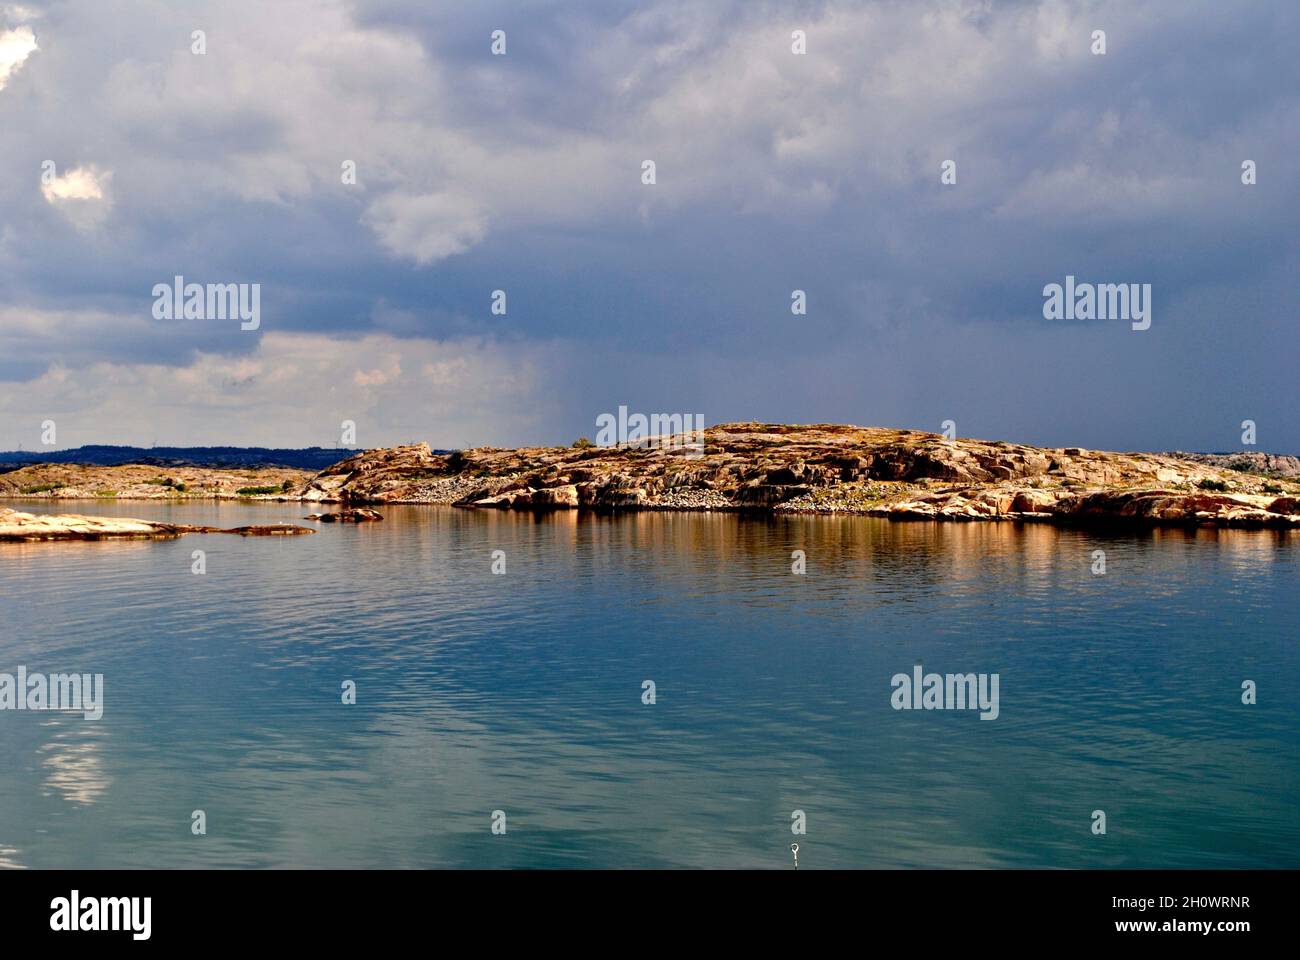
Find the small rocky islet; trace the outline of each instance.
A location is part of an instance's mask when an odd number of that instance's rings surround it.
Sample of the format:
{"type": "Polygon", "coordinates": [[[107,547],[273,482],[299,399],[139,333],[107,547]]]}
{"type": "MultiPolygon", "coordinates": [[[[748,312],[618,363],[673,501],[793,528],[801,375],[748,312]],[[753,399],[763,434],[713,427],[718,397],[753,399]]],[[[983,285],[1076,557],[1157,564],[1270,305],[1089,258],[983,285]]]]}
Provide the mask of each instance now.
{"type": "Polygon", "coordinates": [[[26,541],[137,539],[172,539],[189,534],[219,533],[246,536],[290,536],[316,533],[311,529],[290,524],[251,525],[232,528],[220,528],[211,526],[178,524],[137,519],[69,514],[37,515],[0,507],[0,541],[26,541]]]}
{"type": "MultiPolygon", "coordinates": [[[[185,497],[247,498],[343,505],[343,513],[311,515],[308,519],[324,522],[362,522],[383,518],[368,507],[381,504],[448,504],[466,508],[728,511],[873,515],[898,520],[989,521],[1293,529],[1300,526],[1300,464],[1295,458],[1257,454],[1118,453],[947,437],[915,431],[836,425],[733,423],[707,428],[702,452],[656,438],[618,447],[601,447],[580,440],[570,447],[476,448],[437,454],[424,443],[358,452],[316,474],[298,470],[208,471],[189,467],[178,477],[141,476],[146,467],[32,466],[0,476],[0,496],[93,497],[110,488],[119,499],[128,478],[144,498],[185,497]]],[[[0,539],[14,525],[0,513],[0,539]]],[[[121,524],[148,522],[83,518],[121,524]]]]}

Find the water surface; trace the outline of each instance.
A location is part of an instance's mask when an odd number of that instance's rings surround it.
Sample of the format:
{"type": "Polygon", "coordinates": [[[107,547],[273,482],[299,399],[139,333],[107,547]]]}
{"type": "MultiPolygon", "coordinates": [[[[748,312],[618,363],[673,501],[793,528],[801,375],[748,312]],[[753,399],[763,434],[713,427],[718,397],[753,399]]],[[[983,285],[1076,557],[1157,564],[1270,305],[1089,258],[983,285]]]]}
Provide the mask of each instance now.
{"type": "MultiPolygon", "coordinates": [[[[0,544],[0,668],[104,673],[106,708],[100,722],[51,713],[0,711],[0,867],[790,867],[790,840],[800,840],[800,867],[1300,867],[1300,662],[1296,650],[1299,534],[1244,531],[1165,531],[1124,537],[1010,524],[893,523],[870,518],[751,518],[709,514],[545,515],[386,506],[384,523],[322,527],[315,537],[257,539],[210,535],[151,542],[0,544]],[[999,673],[1000,717],[982,722],[974,711],[893,711],[889,679],[919,663],[928,671],[999,673]],[[806,812],[808,835],[791,837],[791,811],[806,812]],[[1240,703],[1244,679],[1258,682],[1258,705],[1240,703]],[[191,811],[206,812],[208,835],[191,835],[191,811]],[[1106,810],[1107,835],[1091,834],[1092,810],[1106,810]],[[793,550],[806,551],[807,575],[791,574],[793,550]],[[491,834],[492,811],[505,811],[507,834],[491,834]],[[341,704],[343,681],[356,682],[358,703],[341,704]],[[205,550],[207,574],[192,574],[193,550],[205,550]],[[1096,549],[1106,550],[1107,574],[1090,572],[1096,549]],[[656,682],[657,703],[642,704],[644,680],[656,682]],[[492,551],[504,551],[506,574],[492,574],[492,551]]],[[[14,501],[17,510],[111,514],[227,526],[291,520],[310,512],[298,504],[14,501]]]]}

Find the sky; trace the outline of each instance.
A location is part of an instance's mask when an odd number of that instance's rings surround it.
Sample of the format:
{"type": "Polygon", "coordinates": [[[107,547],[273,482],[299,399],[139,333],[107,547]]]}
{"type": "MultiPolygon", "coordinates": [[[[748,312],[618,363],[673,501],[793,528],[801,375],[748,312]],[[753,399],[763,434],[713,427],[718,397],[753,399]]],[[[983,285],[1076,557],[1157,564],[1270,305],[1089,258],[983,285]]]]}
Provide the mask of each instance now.
{"type": "Polygon", "coordinates": [[[1300,454],[1297,311],[1300,193],[1300,20],[1294,0],[788,2],[671,0],[434,4],[413,0],[227,0],[0,3],[0,449],[38,449],[52,420],[58,449],[85,444],[331,446],[349,420],[362,447],[426,440],[436,447],[571,443],[609,412],[701,414],[708,424],[740,420],[892,426],[1035,444],[1125,450],[1242,450],[1242,421],[1254,421],[1258,451],[1300,454]],[[1135,331],[1126,319],[1045,319],[1044,286],[1081,282],[1151,284],[1151,327],[1135,331]],[[157,317],[155,284],[259,284],[258,328],[225,317],[157,317]],[[794,290],[805,291],[806,314],[792,312],[794,290]]]}

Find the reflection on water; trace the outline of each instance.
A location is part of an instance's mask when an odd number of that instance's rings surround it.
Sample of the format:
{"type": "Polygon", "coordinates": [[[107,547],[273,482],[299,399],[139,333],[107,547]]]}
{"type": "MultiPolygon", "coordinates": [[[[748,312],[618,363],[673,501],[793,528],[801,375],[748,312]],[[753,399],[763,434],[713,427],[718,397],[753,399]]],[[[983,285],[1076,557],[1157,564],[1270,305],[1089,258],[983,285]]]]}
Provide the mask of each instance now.
{"type": "MultiPolygon", "coordinates": [[[[389,506],[383,523],[324,527],[316,537],[278,540],[212,536],[144,543],[0,544],[0,667],[105,673],[105,716],[97,724],[66,715],[0,712],[0,858],[32,866],[661,866],[789,868],[790,811],[807,812],[799,866],[1211,867],[1300,865],[1300,709],[1289,693],[1300,679],[1295,634],[1298,537],[1270,532],[1170,530],[1129,537],[1005,524],[899,524],[867,518],[747,518],[708,514],[540,515],[389,506]],[[890,678],[920,662],[927,671],[1000,673],[1001,714],[989,723],[968,712],[890,710],[890,678]],[[1090,835],[1092,810],[1107,810],[1108,836],[1090,835]],[[190,812],[205,809],[209,835],[192,837],[190,812]],[[1241,705],[1242,680],[1259,683],[1260,703],[1241,705]],[[492,810],[507,811],[508,834],[490,834],[492,810]],[[207,575],[191,574],[192,550],[207,552],[207,575]],[[491,551],[505,551],[506,574],[491,574],[491,551]],[[341,683],[356,682],[357,704],[341,704],[341,683]],[[807,575],[791,574],[794,550],[806,552],[807,575]],[[643,680],[656,681],[657,703],[641,703],[643,680]],[[1090,571],[1096,549],[1106,550],[1107,574],[1090,571]]],[[[121,503],[11,505],[228,525],[301,520],[301,504],[121,503]]]]}
{"type": "Polygon", "coordinates": [[[88,805],[100,799],[108,788],[109,784],[100,753],[100,741],[106,734],[106,728],[97,722],[86,722],[82,714],[73,715],[43,722],[42,726],[56,728],[48,733],[38,751],[42,755],[41,766],[45,773],[45,785],[44,796],[58,796],[70,803],[88,805]]]}

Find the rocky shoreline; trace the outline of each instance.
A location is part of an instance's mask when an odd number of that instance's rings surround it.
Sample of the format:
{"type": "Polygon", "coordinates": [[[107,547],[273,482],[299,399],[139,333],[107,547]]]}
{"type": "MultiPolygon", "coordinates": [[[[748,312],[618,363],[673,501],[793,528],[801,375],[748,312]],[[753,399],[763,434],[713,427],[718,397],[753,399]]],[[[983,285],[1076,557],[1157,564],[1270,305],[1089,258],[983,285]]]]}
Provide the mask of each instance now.
{"type": "Polygon", "coordinates": [[[1040,448],[1000,441],[953,439],[915,431],[835,425],[732,423],[706,429],[702,454],[666,437],[620,447],[574,446],[507,449],[484,447],[437,455],[423,443],[360,452],[314,475],[298,470],[215,471],[177,472],[170,487],[158,480],[156,467],[33,467],[0,477],[0,497],[17,488],[57,484],[33,495],[64,498],[108,484],[142,493],[143,498],[202,496],[341,504],[354,509],[375,504],[442,504],[481,509],[550,510],[554,509],[716,511],[869,515],[901,520],[1045,522],[1063,524],[1119,524],[1300,529],[1300,478],[1289,474],[1293,458],[1254,454],[1187,455],[1103,452],[1076,448],[1040,448]],[[82,470],[72,484],[49,478],[49,470],[82,470]]]}

